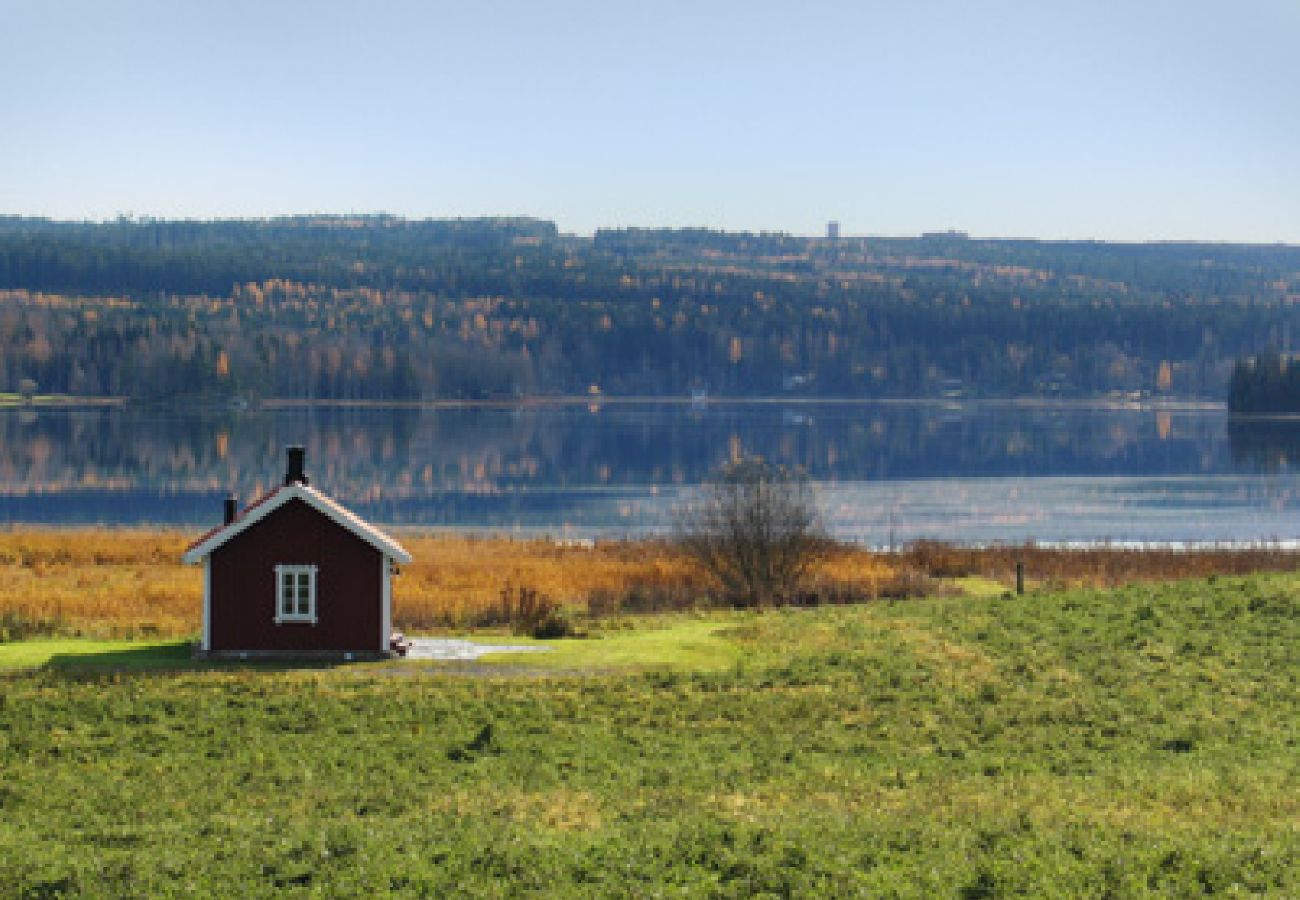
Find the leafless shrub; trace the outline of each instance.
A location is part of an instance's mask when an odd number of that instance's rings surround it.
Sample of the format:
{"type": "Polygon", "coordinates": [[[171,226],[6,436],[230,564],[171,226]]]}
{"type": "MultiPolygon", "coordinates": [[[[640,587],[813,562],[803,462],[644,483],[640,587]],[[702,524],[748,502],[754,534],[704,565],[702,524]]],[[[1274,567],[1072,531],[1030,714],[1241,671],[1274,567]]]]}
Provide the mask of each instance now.
{"type": "Polygon", "coordinates": [[[724,600],[739,607],[764,607],[790,601],[797,593],[812,565],[827,552],[829,542],[821,525],[818,505],[809,481],[802,474],[752,457],[726,466],[702,486],[696,501],[684,510],[679,523],[679,541],[683,549],[714,582],[724,600]]]}
{"type": "Polygon", "coordinates": [[[572,633],[572,625],[565,616],[560,603],[537,589],[522,585],[517,587],[507,584],[502,590],[500,596],[500,610],[503,621],[510,623],[513,633],[521,635],[529,635],[536,638],[554,638],[567,636],[572,633]]]}

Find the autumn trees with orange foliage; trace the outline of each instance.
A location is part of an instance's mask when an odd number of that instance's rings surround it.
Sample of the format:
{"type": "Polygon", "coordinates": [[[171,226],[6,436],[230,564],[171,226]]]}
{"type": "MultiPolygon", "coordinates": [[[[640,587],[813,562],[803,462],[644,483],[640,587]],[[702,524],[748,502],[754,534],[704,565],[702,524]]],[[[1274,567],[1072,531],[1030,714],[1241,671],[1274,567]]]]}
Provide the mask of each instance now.
{"type": "Polygon", "coordinates": [[[921,239],[840,238],[831,249],[824,239],[690,230],[609,230],[588,238],[559,234],[553,224],[527,219],[414,221],[379,216],[179,223],[150,220],[89,224],[0,217],[0,391],[31,379],[42,392],[152,399],[241,396],[344,400],[476,399],[584,393],[594,384],[605,395],[684,395],[703,386],[713,396],[1085,396],[1138,390],[1217,399],[1226,391],[1230,360],[1281,339],[1290,305],[1300,299],[1300,248],[1172,244],[1135,245],[959,239],[942,235],[921,239]]]}

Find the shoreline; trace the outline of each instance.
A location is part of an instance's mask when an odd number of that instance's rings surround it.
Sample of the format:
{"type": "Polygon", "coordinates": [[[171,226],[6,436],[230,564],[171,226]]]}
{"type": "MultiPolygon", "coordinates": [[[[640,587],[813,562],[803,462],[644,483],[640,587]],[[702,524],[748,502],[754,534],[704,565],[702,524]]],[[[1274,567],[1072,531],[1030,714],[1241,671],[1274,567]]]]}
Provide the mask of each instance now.
{"type": "Polygon", "coordinates": [[[842,397],[725,396],[696,398],[673,395],[613,396],[604,394],[539,396],[510,399],[463,400],[451,399],[410,401],[388,400],[328,400],[297,398],[268,398],[249,408],[278,409],[314,408],[405,409],[517,409],[558,407],[649,406],[724,407],[747,406],[895,406],[1053,408],[1209,412],[1227,410],[1224,402],[1190,398],[1133,401],[1108,398],[1059,399],[1027,397],[995,398],[956,398],[912,397],[864,398],[842,397]]]}
{"type": "MultiPolygon", "coordinates": [[[[15,395],[0,394],[0,409],[109,408],[180,408],[237,413],[294,409],[527,409],[531,408],[647,406],[725,407],[748,406],[920,406],[944,408],[998,408],[1212,412],[1227,411],[1226,402],[1198,398],[1159,398],[1127,399],[1102,397],[1080,398],[1011,397],[967,398],[922,397],[852,397],[712,396],[701,398],[673,395],[537,395],[514,398],[397,400],[381,399],[267,398],[241,405],[191,398],[159,401],[110,396],[46,395],[23,401],[15,395]]],[[[1300,414],[1230,414],[1236,420],[1300,420],[1300,414]]]]}
{"type": "MultiPolygon", "coordinates": [[[[1300,553],[1300,538],[1279,538],[1255,540],[1072,540],[980,541],[964,542],[922,537],[893,544],[866,544],[848,540],[832,541],[836,547],[846,551],[891,556],[905,555],[917,548],[937,548],[960,552],[1000,554],[1011,551],[1094,554],[1138,554],[1142,553],[1187,554],[1300,553]]],[[[473,543],[544,544],[561,550],[588,551],[598,548],[667,546],[673,543],[672,533],[604,536],[541,528],[526,530],[433,525],[379,524],[384,530],[409,539],[473,543]]],[[[205,525],[147,524],[59,524],[0,522],[0,536],[64,536],[80,534],[145,538],[154,537],[190,538],[204,529],[205,525]]]]}
{"type": "Polygon", "coordinates": [[[83,408],[112,408],[125,407],[130,404],[129,398],[119,397],[64,395],[38,395],[28,400],[24,400],[17,394],[0,392],[0,409],[20,409],[83,408]]]}

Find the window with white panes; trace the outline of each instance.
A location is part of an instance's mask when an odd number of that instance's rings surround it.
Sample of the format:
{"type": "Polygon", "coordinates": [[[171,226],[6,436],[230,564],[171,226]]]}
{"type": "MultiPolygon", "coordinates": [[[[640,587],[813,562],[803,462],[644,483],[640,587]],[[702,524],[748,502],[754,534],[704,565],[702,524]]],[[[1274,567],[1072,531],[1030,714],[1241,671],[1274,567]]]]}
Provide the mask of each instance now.
{"type": "Polygon", "coordinates": [[[316,605],[316,581],[317,567],[313,565],[277,565],[275,569],[277,586],[275,623],[301,622],[317,624],[316,605]]]}

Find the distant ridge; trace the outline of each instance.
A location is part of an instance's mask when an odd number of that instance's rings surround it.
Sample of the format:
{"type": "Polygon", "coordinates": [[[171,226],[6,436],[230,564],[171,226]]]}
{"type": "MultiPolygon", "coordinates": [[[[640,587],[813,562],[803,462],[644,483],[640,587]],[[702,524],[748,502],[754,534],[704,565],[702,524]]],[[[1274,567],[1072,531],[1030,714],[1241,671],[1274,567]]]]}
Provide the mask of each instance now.
{"type": "Polygon", "coordinates": [[[1300,246],[1184,242],[1130,243],[979,238],[946,231],[916,237],[804,236],[691,228],[608,228],[585,237],[561,233],[553,221],[524,217],[413,220],[382,214],[320,214],[209,221],[123,217],[105,224],[0,216],[0,391],[159,400],[275,397],[340,400],[502,399],[560,395],[861,397],[1223,398],[1235,359],[1286,341],[1300,301],[1300,246]]]}

